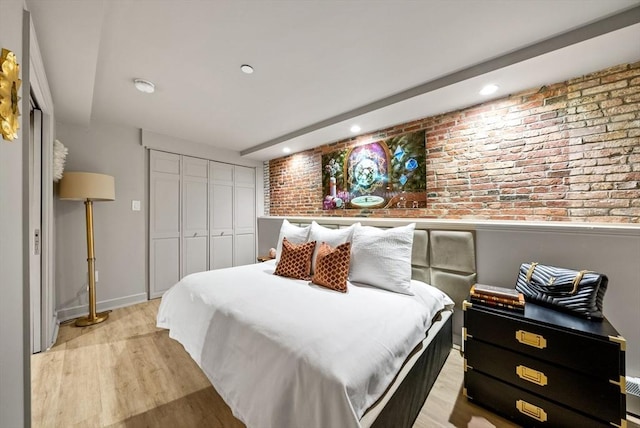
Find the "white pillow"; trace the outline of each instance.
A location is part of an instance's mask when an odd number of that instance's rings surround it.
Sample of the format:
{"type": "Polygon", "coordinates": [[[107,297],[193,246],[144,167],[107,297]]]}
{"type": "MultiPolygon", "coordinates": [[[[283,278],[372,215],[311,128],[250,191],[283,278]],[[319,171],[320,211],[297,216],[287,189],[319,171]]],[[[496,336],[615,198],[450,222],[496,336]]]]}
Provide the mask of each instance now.
{"type": "Polygon", "coordinates": [[[413,238],[415,223],[405,226],[387,229],[364,226],[356,227],[353,233],[351,249],[351,264],[349,280],[355,283],[361,283],[399,293],[413,295],[410,288],[411,282],[411,261],[413,238]]]}
{"type": "Polygon", "coordinates": [[[310,241],[316,241],[316,247],[313,254],[311,273],[315,273],[316,257],[321,243],[325,242],[333,248],[336,248],[337,246],[350,241],[355,227],[360,225],[360,223],[356,223],[346,228],[338,229],[332,229],[324,227],[313,221],[311,225],[311,228],[308,239],[310,241]]]}
{"type": "Polygon", "coordinates": [[[288,241],[295,244],[299,244],[308,242],[308,237],[311,225],[304,227],[295,226],[284,219],[282,223],[277,244],[276,257],[276,263],[278,262],[281,256],[282,250],[282,242],[284,237],[286,237],[288,241]]]}

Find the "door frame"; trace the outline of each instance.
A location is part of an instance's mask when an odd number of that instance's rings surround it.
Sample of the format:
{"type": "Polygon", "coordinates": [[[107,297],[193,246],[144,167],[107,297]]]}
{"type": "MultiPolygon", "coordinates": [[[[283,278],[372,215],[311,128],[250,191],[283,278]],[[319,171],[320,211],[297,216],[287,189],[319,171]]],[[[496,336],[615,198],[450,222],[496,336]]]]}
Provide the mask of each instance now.
{"type": "Polygon", "coordinates": [[[42,163],[41,159],[42,149],[42,114],[34,100],[30,96],[29,149],[29,231],[30,236],[29,243],[29,272],[31,336],[31,354],[42,352],[43,341],[42,328],[42,262],[40,244],[40,235],[42,227],[42,163]]]}
{"type": "MultiPolygon", "coordinates": [[[[54,106],[39,47],[33,22],[29,19],[30,27],[29,50],[29,81],[31,89],[31,95],[42,114],[41,193],[41,209],[42,213],[40,233],[41,275],[41,296],[40,300],[41,322],[40,347],[42,351],[51,347],[56,341],[59,324],[55,307],[55,275],[54,268],[55,262],[54,241],[55,237],[54,233],[53,164],[54,116],[54,106]]],[[[29,304],[29,310],[36,310],[39,308],[32,308],[29,304]]]]}

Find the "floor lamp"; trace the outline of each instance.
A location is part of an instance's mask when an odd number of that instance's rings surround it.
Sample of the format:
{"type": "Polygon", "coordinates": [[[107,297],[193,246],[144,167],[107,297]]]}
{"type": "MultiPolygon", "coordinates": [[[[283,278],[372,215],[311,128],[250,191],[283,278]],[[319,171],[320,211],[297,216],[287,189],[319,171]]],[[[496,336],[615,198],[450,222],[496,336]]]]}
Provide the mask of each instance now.
{"type": "Polygon", "coordinates": [[[108,317],[108,312],[96,313],[95,270],[94,236],[93,227],[93,201],[115,201],[115,194],[114,177],[107,175],[83,172],[65,172],[59,186],[59,198],[63,200],[84,201],[86,213],[86,224],[89,300],[89,316],[77,318],[75,325],[79,327],[88,326],[105,321],[108,317]]]}

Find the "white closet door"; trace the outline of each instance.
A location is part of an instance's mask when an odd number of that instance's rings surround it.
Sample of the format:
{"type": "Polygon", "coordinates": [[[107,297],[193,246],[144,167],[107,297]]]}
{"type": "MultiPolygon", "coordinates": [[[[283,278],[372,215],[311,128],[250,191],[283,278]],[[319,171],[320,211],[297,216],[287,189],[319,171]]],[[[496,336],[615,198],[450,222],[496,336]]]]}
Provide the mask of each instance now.
{"type": "Polygon", "coordinates": [[[234,266],[255,263],[255,225],[256,221],[255,204],[255,169],[247,167],[235,166],[234,211],[234,217],[235,221],[234,226],[235,237],[234,250],[234,266]]]}
{"type": "Polygon", "coordinates": [[[213,161],[209,163],[210,173],[210,268],[215,269],[224,268],[233,266],[234,242],[233,210],[234,166],[213,161]]]}
{"type": "Polygon", "coordinates": [[[182,276],[208,270],[208,239],[209,235],[208,224],[208,161],[184,156],[182,160],[183,169],[182,180],[182,224],[183,246],[183,263],[182,276]]]}
{"type": "Polygon", "coordinates": [[[150,298],[158,297],[180,279],[180,156],[162,152],[150,151],[150,158],[150,258],[150,298]]]}

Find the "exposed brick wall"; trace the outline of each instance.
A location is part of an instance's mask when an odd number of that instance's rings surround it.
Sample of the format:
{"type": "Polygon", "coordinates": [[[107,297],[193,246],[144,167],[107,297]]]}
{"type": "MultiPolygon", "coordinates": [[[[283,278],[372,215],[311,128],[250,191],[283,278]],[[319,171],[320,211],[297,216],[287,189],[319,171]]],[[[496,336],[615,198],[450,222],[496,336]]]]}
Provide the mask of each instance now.
{"type": "Polygon", "coordinates": [[[464,109],[422,119],[270,161],[269,167],[270,215],[309,215],[444,218],[640,223],[640,62],[613,67],[565,82],[521,92],[505,98],[464,109]],[[426,131],[427,175],[427,209],[322,210],[321,154],[421,129],[426,131]]]}

